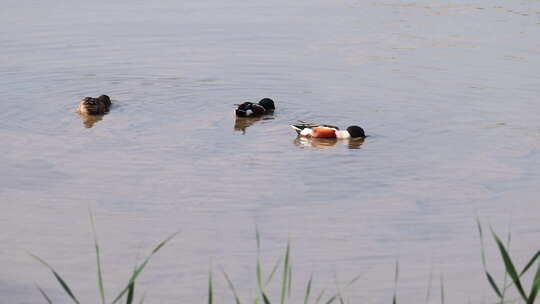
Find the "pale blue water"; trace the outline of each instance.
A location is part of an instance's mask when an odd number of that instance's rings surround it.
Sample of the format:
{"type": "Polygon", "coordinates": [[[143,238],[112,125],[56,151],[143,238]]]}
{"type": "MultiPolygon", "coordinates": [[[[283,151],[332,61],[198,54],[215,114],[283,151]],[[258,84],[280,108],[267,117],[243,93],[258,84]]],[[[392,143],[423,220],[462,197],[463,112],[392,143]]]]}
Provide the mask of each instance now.
{"type": "MultiPolygon", "coordinates": [[[[253,1],[206,1],[58,1],[54,2],[3,1],[0,16],[0,195],[3,210],[0,214],[0,303],[35,303],[42,300],[33,283],[38,282],[57,302],[68,302],[50,273],[26,254],[27,250],[44,258],[57,268],[84,302],[96,302],[95,265],[88,209],[95,211],[102,250],[108,298],[121,288],[135,261],[177,228],[183,232],[159,253],[144,272],[138,293],[147,292],[147,303],[204,302],[209,265],[224,265],[246,301],[255,294],[255,223],[262,233],[264,258],[267,274],[290,234],[293,246],[294,291],[299,299],[309,275],[313,270],[317,289],[334,286],[334,272],[343,282],[361,272],[363,278],[345,292],[353,303],[390,303],[392,295],[395,259],[400,257],[399,297],[404,304],[425,302],[430,268],[434,277],[430,302],[439,303],[439,272],[444,273],[447,303],[490,302],[495,299],[482,274],[475,220],[476,213],[503,235],[512,222],[512,250],[519,263],[538,250],[540,159],[540,1],[253,1]],[[361,145],[300,143],[288,125],[299,119],[346,126],[359,123],[371,136],[361,145]],[[271,119],[257,121],[243,130],[235,130],[234,103],[272,97],[279,107],[271,119]],[[82,96],[111,95],[114,105],[110,113],[87,129],[74,111],[82,96]]],[[[233,303],[224,280],[216,273],[217,299],[233,303]]],[[[489,246],[490,264],[496,270],[496,249],[489,246]]]]}

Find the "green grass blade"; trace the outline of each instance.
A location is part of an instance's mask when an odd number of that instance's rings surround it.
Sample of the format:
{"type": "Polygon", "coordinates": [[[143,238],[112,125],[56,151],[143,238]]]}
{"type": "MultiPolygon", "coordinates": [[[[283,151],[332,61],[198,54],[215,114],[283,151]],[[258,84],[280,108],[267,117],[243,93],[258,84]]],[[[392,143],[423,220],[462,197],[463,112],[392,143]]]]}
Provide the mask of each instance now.
{"type": "Polygon", "coordinates": [[[326,303],[325,301],[325,304],[329,304],[335,301],[337,297],[337,295],[332,296],[326,303]]]}
{"type": "Polygon", "coordinates": [[[430,299],[432,285],[433,275],[433,257],[430,265],[430,269],[428,281],[428,285],[426,293],[425,302],[426,304],[429,303],[429,299],[430,299]]]}
{"type": "Polygon", "coordinates": [[[503,296],[498,286],[492,276],[489,272],[487,268],[486,256],[485,252],[484,241],[483,231],[481,223],[478,217],[477,215],[476,220],[479,233],[481,249],[481,259],[485,274],[490,285],[498,297],[502,300],[503,296]]]}
{"type": "Polygon", "coordinates": [[[256,274],[257,284],[259,288],[259,291],[262,291],[262,274],[260,262],[260,258],[258,257],[257,256],[256,269],[256,274]]]}
{"type": "Polygon", "coordinates": [[[212,304],[213,302],[213,292],[212,275],[212,270],[209,271],[208,288],[208,304],[212,304]]]}
{"type": "Polygon", "coordinates": [[[487,266],[485,254],[484,239],[483,235],[483,231],[482,226],[478,217],[476,218],[477,224],[477,228],[478,228],[481,246],[481,260],[485,271],[487,272],[487,266]]]}
{"type": "Polygon", "coordinates": [[[540,249],[531,259],[520,273],[520,277],[525,273],[528,271],[528,270],[534,263],[539,256],[540,258],[540,249]]]}
{"type": "Polygon", "coordinates": [[[399,276],[399,259],[396,260],[395,269],[394,286],[394,291],[392,303],[395,304],[397,303],[397,287],[399,276]]]}
{"type": "Polygon", "coordinates": [[[291,295],[292,283],[292,266],[289,267],[288,284],[288,290],[287,295],[289,299],[291,295]]]}
{"type": "Polygon", "coordinates": [[[264,290],[262,282],[262,273],[260,259],[260,234],[257,226],[255,227],[256,237],[257,252],[256,265],[256,275],[257,285],[259,292],[260,296],[264,299],[262,300],[265,301],[264,296],[264,290]]]}
{"type": "Polygon", "coordinates": [[[97,271],[98,279],[98,287],[100,294],[102,304],[106,304],[105,294],[102,275],[102,270],[100,258],[100,248],[98,242],[97,235],[95,227],[95,220],[93,214],[90,209],[88,210],[94,239],[94,241],[96,256],[97,271]]]}
{"type": "Polygon", "coordinates": [[[55,269],[42,259],[37,256],[30,253],[29,254],[29,255],[41,263],[49,269],[53,274],[57,280],[64,290],[70,297],[75,303],[80,304],[80,303],[71,290],[67,284],[62,278],[56,271],[55,269]]]}
{"type": "Polygon", "coordinates": [[[271,303],[265,293],[263,291],[262,295],[262,299],[263,297],[264,304],[271,304],[271,303]]]}
{"type": "Polygon", "coordinates": [[[440,290],[441,300],[441,304],[444,304],[445,302],[445,297],[444,282],[444,278],[442,273],[441,272],[440,279],[440,290]]]}
{"type": "Polygon", "coordinates": [[[258,289],[260,294],[262,295],[264,292],[263,286],[262,283],[262,275],[259,253],[257,254],[256,269],[256,277],[258,289]]]}
{"type": "Polygon", "coordinates": [[[237,304],[241,304],[239,297],[232,282],[230,278],[223,268],[221,267],[220,266],[221,271],[225,278],[229,287],[231,290],[235,299],[235,303],[237,304]]]}
{"type": "Polygon", "coordinates": [[[361,278],[362,275],[357,275],[357,276],[350,280],[345,287],[347,288],[348,287],[352,285],[361,278]]]}
{"type": "Polygon", "coordinates": [[[279,257],[272,269],[272,270],[264,285],[265,286],[267,286],[269,284],[280,265],[281,265],[282,257],[279,257]]]}
{"type": "Polygon", "coordinates": [[[53,303],[49,297],[46,293],[39,285],[35,284],[36,287],[41,294],[49,304],[52,304],[53,303]]]}
{"type": "MultiPolygon", "coordinates": [[[[535,261],[540,257],[540,251],[538,251],[529,261],[520,273],[519,276],[520,278],[529,270],[531,266],[533,266],[535,261]]],[[[515,283],[511,282],[506,286],[504,287],[508,288],[514,284],[515,283]]]]}
{"type": "MultiPolygon", "coordinates": [[[[126,304],[132,304],[134,299],[134,293],[135,285],[135,281],[133,281],[128,287],[127,295],[126,304]]],[[[133,270],[133,272],[135,272],[137,267],[135,266],[133,270]]]]}
{"type": "Polygon", "coordinates": [[[304,304],[308,304],[310,294],[311,290],[312,280],[313,276],[311,274],[307,284],[306,291],[304,299],[304,304]]]}
{"type": "Polygon", "coordinates": [[[172,234],[156,246],[151,253],[152,255],[159,251],[163,246],[178,234],[180,233],[180,231],[176,231],[176,232],[172,234]]]}
{"type": "Polygon", "coordinates": [[[135,281],[133,281],[129,286],[128,288],[126,304],[132,304],[133,302],[134,293],[135,285],[135,281]]]}
{"type": "Polygon", "coordinates": [[[343,301],[344,303],[343,299],[341,289],[339,285],[339,280],[336,274],[334,274],[334,280],[336,287],[336,295],[335,293],[336,299],[338,299],[340,303],[340,304],[344,304],[343,301]]]}
{"type": "MultiPolygon", "coordinates": [[[[319,294],[315,300],[315,304],[319,303],[322,299],[326,290],[326,288],[324,288],[319,294]]],[[[350,280],[345,287],[349,287],[350,286],[360,279],[361,275],[359,275],[350,280]]],[[[331,303],[336,300],[338,296],[339,296],[341,291],[338,290],[338,293],[334,294],[326,303],[331,303]]]]}
{"type": "Polygon", "coordinates": [[[167,243],[179,233],[179,231],[177,231],[158,244],[151,252],[146,258],[142,264],[136,268],[133,274],[130,278],[126,286],[120,293],[111,303],[112,304],[117,303],[124,295],[128,290],[130,284],[135,281],[148,263],[153,256],[154,255],[167,243]]]}
{"type": "Polygon", "coordinates": [[[318,304],[323,297],[325,293],[326,289],[323,289],[319,294],[316,299],[315,304],[318,304]]]}
{"type": "MultiPolygon", "coordinates": [[[[261,271],[261,267],[260,263],[259,252],[257,257],[256,274],[257,284],[259,291],[260,295],[262,298],[264,303],[266,304],[270,304],[270,302],[267,296],[264,291],[261,278],[262,276],[261,271]]],[[[256,300],[257,304],[258,302],[258,297],[256,300]]]]}
{"type": "Polygon", "coordinates": [[[500,252],[505,265],[506,271],[511,278],[518,291],[524,300],[527,302],[527,297],[524,290],[514,265],[504,245],[492,229],[492,234],[496,242],[500,252]]]}
{"type": "Polygon", "coordinates": [[[282,283],[281,290],[280,304],[284,304],[285,302],[285,298],[287,283],[288,274],[289,266],[290,246],[290,239],[287,243],[286,251],[285,255],[283,273],[282,283]]]}
{"type": "Polygon", "coordinates": [[[500,290],[490,273],[486,271],[485,274],[488,280],[488,281],[495,292],[500,299],[503,299],[503,295],[500,290]]]}
{"type": "Polygon", "coordinates": [[[139,302],[139,304],[143,304],[145,300],[146,296],[146,292],[145,294],[144,292],[139,302]]]}
{"type": "Polygon", "coordinates": [[[531,290],[529,295],[527,304],[533,304],[537,296],[538,292],[540,288],[540,263],[539,261],[537,271],[533,280],[532,287],[531,285],[531,290]]]}
{"type": "Polygon", "coordinates": [[[260,235],[257,224],[255,228],[256,232],[256,241],[258,253],[260,250],[260,235]]]}
{"type": "MultiPolygon", "coordinates": [[[[505,298],[507,287],[508,278],[508,274],[506,271],[504,274],[503,284],[503,288],[501,298],[501,303],[503,303],[505,302],[505,298]]],[[[510,221],[508,232],[506,246],[507,249],[510,250],[511,242],[511,223],[510,221]]]]}
{"type": "MultiPolygon", "coordinates": [[[[342,292],[338,283],[338,280],[336,276],[335,280],[337,292],[335,293],[333,297],[329,298],[333,301],[337,299],[341,302],[340,303],[344,301],[342,296],[342,292]]],[[[358,280],[360,279],[361,275],[357,275],[357,276],[350,280],[345,287],[346,288],[350,287],[352,285],[358,280]]]]}
{"type": "Polygon", "coordinates": [[[68,286],[66,282],[62,279],[58,273],[54,271],[53,273],[57,280],[61,285],[68,295],[72,298],[74,302],[79,303],[79,302],[75,297],[73,293],[69,287],[68,286]]]}

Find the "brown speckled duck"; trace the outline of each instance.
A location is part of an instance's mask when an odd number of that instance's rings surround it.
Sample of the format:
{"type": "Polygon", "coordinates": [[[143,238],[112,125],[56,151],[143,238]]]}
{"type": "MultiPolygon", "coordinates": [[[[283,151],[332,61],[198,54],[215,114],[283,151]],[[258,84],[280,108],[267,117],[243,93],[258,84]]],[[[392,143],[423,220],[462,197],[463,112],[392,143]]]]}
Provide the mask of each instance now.
{"type": "Polygon", "coordinates": [[[86,97],[80,102],[77,108],[77,113],[84,115],[102,115],[108,112],[111,105],[111,101],[108,95],[102,95],[97,98],[86,97]]]}

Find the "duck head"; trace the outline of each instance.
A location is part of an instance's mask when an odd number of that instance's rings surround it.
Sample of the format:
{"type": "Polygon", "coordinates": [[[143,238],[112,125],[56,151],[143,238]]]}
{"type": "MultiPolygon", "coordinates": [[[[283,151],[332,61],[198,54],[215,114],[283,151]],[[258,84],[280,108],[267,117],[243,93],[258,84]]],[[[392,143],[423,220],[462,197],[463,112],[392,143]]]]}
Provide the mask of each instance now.
{"type": "Polygon", "coordinates": [[[97,98],[97,99],[101,101],[102,103],[108,107],[112,104],[110,99],[109,96],[105,95],[102,95],[97,98]]]}
{"type": "Polygon", "coordinates": [[[269,98],[264,98],[260,100],[258,104],[262,106],[266,110],[275,110],[275,105],[273,100],[269,98]]]}
{"type": "Polygon", "coordinates": [[[347,132],[350,134],[351,138],[362,138],[362,139],[366,137],[364,130],[361,127],[357,126],[350,126],[347,128],[347,132]]]}

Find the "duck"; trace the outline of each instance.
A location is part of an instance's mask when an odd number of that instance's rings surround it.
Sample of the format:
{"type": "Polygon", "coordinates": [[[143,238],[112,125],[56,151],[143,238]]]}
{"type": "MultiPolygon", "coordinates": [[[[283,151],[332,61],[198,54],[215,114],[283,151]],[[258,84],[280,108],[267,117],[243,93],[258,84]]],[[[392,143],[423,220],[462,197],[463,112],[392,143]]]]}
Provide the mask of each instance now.
{"type": "Polygon", "coordinates": [[[290,126],[297,132],[298,136],[304,137],[319,138],[347,139],[363,139],[366,137],[364,129],[358,126],[354,125],[350,126],[345,130],[340,130],[338,126],[323,124],[315,124],[302,121],[298,123],[290,126]]]}
{"type": "Polygon", "coordinates": [[[235,111],[237,117],[259,117],[265,114],[272,113],[275,109],[275,105],[273,100],[269,98],[263,98],[258,103],[248,102],[240,103],[235,111]]]}
{"type": "Polygon", "coordinates": [[[102,95],[96,98],[90,97],[85,97],[78,105],[77,109],[77,113],[84,115],[101,115],[106,114],[109,110],[112,103],[108,95],[102,95]]]}

